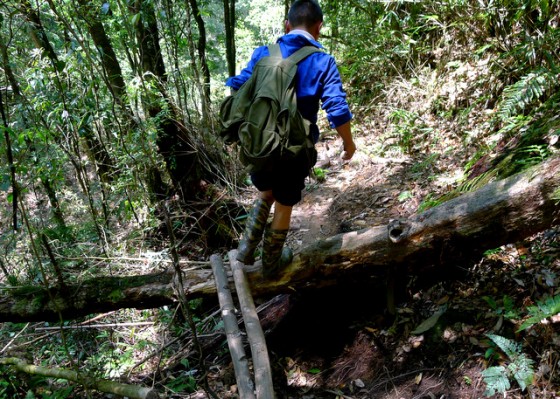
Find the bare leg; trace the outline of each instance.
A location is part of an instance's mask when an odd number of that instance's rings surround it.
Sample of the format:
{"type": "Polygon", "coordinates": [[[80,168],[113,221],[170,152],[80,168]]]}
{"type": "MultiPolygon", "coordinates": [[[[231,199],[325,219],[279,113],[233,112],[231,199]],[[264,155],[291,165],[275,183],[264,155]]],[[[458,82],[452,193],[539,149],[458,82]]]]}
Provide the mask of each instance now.
{"type": "Polygon", "coordinates": [[[261,191],[260,194],[260,198],[264,200],[268,203],[272,205],[275,201],[274,197],[272,193],[272,190],[267,190],[269,191],[261,191]]]}
{"type": "Polygon", "coordinates": [[[291,216],[293,207],[281,204],[275,200],[271,190],[260,192],[260,198],[270,204],[270,205],[275,204],[274,215],[270,228],[274,230],[288,230],[290,226],[291,216]]]}
{"type": "Polygon", "coordinates": [[[275,202],[275,206],[274,215],[271,225],[271,229],[276,230],[289,230],[291,218],[292,211],[293,207],[280,204],[279,202],[275,202]]]}
{"type": "Polygon", "coordinates": [[[262,258],[263,274],[264,278],[271,278],[281,269],[290,263],[293,257],[291,249],[284,245],[288,231],[289,231],[291,215],[293,207],[284,205],[276,201],[275,203],[274,216],[271,224],[269,228],[265,230],[263,242],[263,254],[262,258]]]}

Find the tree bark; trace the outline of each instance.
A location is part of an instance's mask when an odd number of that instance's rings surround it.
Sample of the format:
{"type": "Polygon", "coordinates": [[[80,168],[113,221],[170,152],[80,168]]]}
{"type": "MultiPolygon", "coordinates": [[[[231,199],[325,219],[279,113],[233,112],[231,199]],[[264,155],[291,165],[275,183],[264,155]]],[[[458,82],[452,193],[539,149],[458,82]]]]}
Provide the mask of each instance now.
{"type": "Polygon", "coordinates": [[[222,260],[220,256],[213,254],[210,259],[216,285],[220,307],[229,349],[233,364],[240,397],[250,399],[255,399],[255,386],[250,374],[248,358],[245,353],[243,342],[243,337],[239,328],[235,306],[222,260]]]}
{"type": "Polygon", "coordinates": [[[87,28],[100,54],[103,68],[105,72],[108,86],[117,101],[126,109],[126,87],[121,68],[118,59],[100,18],[97,4],[87,0],[79,0],[80,8],[82,12],[82,17],[87,24],[87,28]]]}
{"type": "Polygon", "coordinates": [[[236,259],[237,251],[232,249],[229,253],[230,265],[232,271],[238,298],[251,351],[256,394],[257,399],[274,399],[274,394],[271,367],[264,333],[259,319],[245,272],[243,268],[243,264],[236,259]]]}
{"type": "Polygon", "coordinates": [[[197,44],[197,48],[198,56],[203,75],[203,92],[205,97],[203,101],[206,106],[210,101],[210,72],[206,57],[206,31],[205,24],[200,11],[198,4],[196,0],[189,0],[189,3],[192,10],[193,16],[197,25],[199,36],[197,44]]]}
{"type": "MultiPolygon", "coordinates": [[[[486,250],[513,243],[549,228],[557,223],[560,209],[560,157],[555,157],[518,175],[489,184],[474,192],[465,194],[406,220],[394,221],[389,224],[336,235],[303,248],[295,256],[291,264],[273,280],[263,280],[260,273],[248,273],[247,277],[254,297],[271,295],[296,290],[313,289],[336,284],[341,277],[356,274],[382,275],[396,268],[404,273],[415,274],[427,268],[447,268],[468,263],[480,258],[486,250]]],[[[127,307],[152,308],[175,302],[172,281],[173,272],[140,276],[91,279],[64,292],[53,289],[49,296],[41,287],[21,287],[4,291],[0,299],[0,322],[13,321],[57,320],[58,312],[66,319],[127,307]]],[[[184,276],[185,290],[189,298],[217,295],[211,269],[186,270],[184,276]]]]}
{"type": "Polygon", "coordinates": [[[95,389],[102,392],[110,393],[125,397],[140,399],[158,399],[159,396],[155,390],[141,386],[125,384],[110,380],[104,379],[97,379],[72,370],[54,367],[49,368],[26,363],[24,360],[16,358],[0,358],[0,365],[12,366],[16,370],[30,374],[59,379],[64,379],[78,383],[89,389],[95,389]]]}
{"type": "Polygon", "coordinates": [[[18,195],[19,191],[17,182],[16,169],[13,157],[12,147],[9,128],[2,98],[2,93],[0,93],[0,114],[2,122],[2,128],[6,145],[6,150],[7,162],[10,172],[10,181],[12,188],[12,225],[13,231],[18,231],[19,227],[18,225],[17,206],[19,200],[18,195]]]}
{"type": "MultiPolygon", "coordinates": [[[[183,200],[193,199],[199,191],[202,171],[196,147],[189,132],[181,123],[174,106],[165,89],[167,78],[161,50],[159,43],[159,34],[155,12],[152,3],[137,0],[129,4],[129,11],[135,15],[142,13],[135,25],[143,73],[147,76],[153,75],[156,79],[152,81],[158,89],[162,98],[145,98],[145,106],[150,117],[158,119],[158,133],[156,141],[159,152],[165,161],[166,168],[177,191],[183,200]]],[[[165,196],[166,193],[155,193],[160,196],[165,196]]]]}
{"type": "Polygon", "coordinates": [[[225,41],[226,53],[226,58],[228,69],[228,74],[230,77],[235,76],[236,72],[236,68],[235,31],[235,0],[223,0],[224,12],[225,41]]]}

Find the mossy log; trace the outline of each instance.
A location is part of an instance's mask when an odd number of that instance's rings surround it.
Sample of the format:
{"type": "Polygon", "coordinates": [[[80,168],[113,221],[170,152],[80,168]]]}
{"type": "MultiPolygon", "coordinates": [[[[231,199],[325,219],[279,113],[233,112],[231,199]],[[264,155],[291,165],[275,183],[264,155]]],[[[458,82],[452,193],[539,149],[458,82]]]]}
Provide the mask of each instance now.
{"type": "MultiPolygon", "coordinates": [[[[291,264],[273,280],[263,281],[258,272],[247,274],[253,297],[297,290],[312,289],[334,284],[343,276],[361,273],[374,275],[397,269],[413,274],[428,268],[448,267],[468,262],[480,257],[484,251],[515,242],[551,227],[557,223],[560,209],[560,157],[555,157],[539,165],[504,180],[493,182],[474,192],[468,193],[407,219],[394,221],[386,225],[331,236],[301,249],[291,264]]],[[[152,308],[174,303],[173,275],[170,271],[157,274],[126,277],[107,277],[88,280],[77,286],[67,286],[65,291],[54,288],[48,292],[39,287],[23,287],[0,290],[0,321],[26,321],[59,320],[59,312],[64,319],[72,319],[94,313],[124,308],[152,308]]],[[[216,288],[209,263],[207,268],[185,271],[183,279],[187,296],[191,298],[216,295],[216,288]]]]}
{"type": "Polygon", "coordinates": [[[135,385],[125,384],[110,380],[94,378],[84,374],[71,370],[54,367],[44,367],[26,363],[24,360],[16,358],[0,358],[0,365],[10,366],[19,371],[34,375],[38,375],[56,379],[65,379],[82,385],[88,389],[94,389],[102,392],[114,394],[124,397],[139,399],[158,399],[159,397],[156,391],[150,388],[135,385]]]}

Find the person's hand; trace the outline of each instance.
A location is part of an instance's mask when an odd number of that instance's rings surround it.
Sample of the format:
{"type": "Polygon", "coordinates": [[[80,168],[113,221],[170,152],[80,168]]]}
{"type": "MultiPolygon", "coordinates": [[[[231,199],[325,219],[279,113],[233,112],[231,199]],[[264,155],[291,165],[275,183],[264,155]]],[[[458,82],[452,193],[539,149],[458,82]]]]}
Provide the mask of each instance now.
{"type": "Polygon", "coordinates": [[[341,155],[342,160],[346,160],[344,161],[350,160],[353,156],[356,150],[356,146],[354,142],[355,141],[352,141],[348,143],[344,143],[344,147],[343,151],[341,155]]]}

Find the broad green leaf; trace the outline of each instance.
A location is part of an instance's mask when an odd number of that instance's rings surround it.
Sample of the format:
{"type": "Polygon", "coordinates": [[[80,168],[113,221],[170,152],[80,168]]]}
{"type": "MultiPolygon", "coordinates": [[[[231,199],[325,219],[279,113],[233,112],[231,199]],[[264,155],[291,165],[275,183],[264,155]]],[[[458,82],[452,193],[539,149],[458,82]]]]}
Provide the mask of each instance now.
{"type": "Polygon", "coordinates": [[[8,191],[11,187],[10,178],[7,174],[3,174],[0,178],[0,191],[8,191]]]}
{"type": "Polygon", "coordinates": [[[417,326],[415,330],[412,331],[412,334],[421,334],[429,330],[434,327],[437,323],[440,317],[444,314],[447,309],[447,306],[442,306],[439,310],[435,312],[432,316],[425,320],[418,326],[417,326]]]}
{"type": "Polygon", "coordinates": [[[131,17],[131,23],[134,27],[135,26],[139,23],[140,19],[140,13],[137,13],[131,17]]]}

